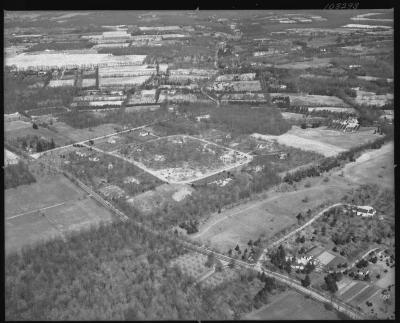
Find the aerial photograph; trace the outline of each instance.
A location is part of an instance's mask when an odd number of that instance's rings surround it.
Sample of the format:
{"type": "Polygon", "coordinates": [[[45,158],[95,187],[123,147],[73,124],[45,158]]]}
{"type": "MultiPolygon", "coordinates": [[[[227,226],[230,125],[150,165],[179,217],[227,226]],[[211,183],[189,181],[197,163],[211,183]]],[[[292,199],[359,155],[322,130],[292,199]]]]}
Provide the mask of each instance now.
{"type": "Polygon", "coordinates": [[[284,10],[146,10],[4,11],[4,285],[5,321],[192,320],[395,320],[394,71],[394,9],[358,9],[358,2],[348,3],[346,8],[284,10]]]}

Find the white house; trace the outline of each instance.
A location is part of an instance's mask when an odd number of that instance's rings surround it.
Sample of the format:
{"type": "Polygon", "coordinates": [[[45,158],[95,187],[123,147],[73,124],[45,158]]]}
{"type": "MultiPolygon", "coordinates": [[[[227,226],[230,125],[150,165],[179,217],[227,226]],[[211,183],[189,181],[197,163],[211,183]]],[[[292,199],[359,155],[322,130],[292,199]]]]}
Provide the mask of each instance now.
{"type": "Polygon", "coordinates": [[[373,207],[369,206],[359,206],[356,208],[357,216],[368,217],[374,217],[372,216],[376,215],[376,211],[373,207]]]}

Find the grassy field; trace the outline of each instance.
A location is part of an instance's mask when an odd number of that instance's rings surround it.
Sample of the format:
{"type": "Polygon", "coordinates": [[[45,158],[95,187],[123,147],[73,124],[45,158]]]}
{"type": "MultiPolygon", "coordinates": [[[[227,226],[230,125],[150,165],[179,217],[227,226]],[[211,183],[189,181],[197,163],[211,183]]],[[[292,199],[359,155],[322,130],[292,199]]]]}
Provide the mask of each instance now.
{"type": "Polygon", "coordinates": [[[265,135],[261,135],[255,134],[254,136],[267,141],[275,139],[281,144],[305,150],[314,151],[327,157],[336,155],[352,147],[359,146],[380,136],[377,134],[373,134],[373,128],[361,128],[361,130],[354,133],[344,132],[328,129],[325,127],[302,129],[297,126],[293,126],[291,130],[284,134],[279,136],[265,135]]]}
{"type": "Polygon", "coordinates": [[[24,121],[20,120],[16,120],[14,121],[8,122],[4,122],[4,129],[6,133],[14,130],[18,130],[26,128],[32,128],[32,124],[29,122],[24,121]]]}
{"type": "Polygon", "coordinates": [[[78,129],[72,127],[63,122],[54,122],[53,127],[57,132],[66,137],[73,142],[76,142],[98,137],[116,132],[116,128],[121,130],[122,127],[116,124],[104,124],[94,127],[90,128],[78,129]]]}
{"type": "Polygon", "coordinates": [[[52,178],[47,178],[30,185],[26,185],[20,186],[15,189],[10,189],[5,191],[5,248],[7,253],[20,250],[23,246],[29,246],[54,237],[59,237],[68,233],[82,228],[86,228],[101,221],[110,221],[113,217],[108,211],[101,207],[91,199],[87,197],[85,193],[61,175],[57,175],[52,178]]]}
{"type": "Polygon", "coordinates": [[[161,184],[154,189],[137,195],[127,200],[129,204],[130,202],[134,207],[138,209],[142,212],[146,214],[153,211],[157,209],[161,209],[165,204],[169,202],[173,199],[178,200],[184,199],[181,192],[187,190],[192,191],[193,189],[188,186],[184,184],[161,184]]]}
{"type": "Polygon", "coordinates": [[[292,290],[286,291],[273,297],[270,303],[257,310],[254,311],[246,315],[245,319],[252,320],[337,320],[339,319],[336,312],[326,310],[323,304],[317,302],[311,299],[307,299],[302,295],[292,290]]]}
{"type": "Polygon", "coordinates": [[[261,236],[267,240],[275,240],[274,235],[286,228],[297,223],[296,215],[301,211],[304,213],[309,209],[313,209],[323,203],[333,203],[339,201],[348,186],[339,182],[324,183],[320,177],[319,181],[311,187],[295,191],[283,193],[275,192],[269,192],[267,199],[256,201],[252,201],[222,212],[223,213],[213,215],[199,227],[199,232],[193,235],[192,238],[213,246],[218,248],[224,252],[233,247],[238,243],[241,248],[245,248],[247,243],[250,239],[255,240],[261,236]],[[309,200],[304,202],[305,196],[309,200]]]}
{"type": "Polygon", "coordinates": [[[383,146],[381,149],[368,151],[355,160],[356,162],[345,165],[343,172],[345,178],[360,184],[377,184],[385,188],[394,189],[394,144],[392,142],[383,146]]]}

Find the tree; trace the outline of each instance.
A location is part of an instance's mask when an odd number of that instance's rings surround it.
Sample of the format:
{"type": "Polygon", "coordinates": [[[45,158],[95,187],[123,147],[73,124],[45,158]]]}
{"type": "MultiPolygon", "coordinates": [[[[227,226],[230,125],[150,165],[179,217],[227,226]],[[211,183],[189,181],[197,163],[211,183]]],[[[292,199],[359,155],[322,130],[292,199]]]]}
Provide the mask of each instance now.
{"type": "Polygon", "coordinates": [[[338,290],[338,286],[337,286],[335,277],[331,274],[326,275],[324,278],[326,284],[327,290],[331,292],[332,294],[336,292],[338,290]]]}
{"type": "Polygon", "coordinates": [[[209,255],[208,253],[207,260],[205,263],[205,266],[208,267],[210,267],[214,265],[215,261],[215,257],[214,253],[210,253],[209,255]]]}
{"type": "Polygon", "coordinates": [[[309,276],[308,273],[302,281],[301,279],[302,286],[307,287],[311,284],[311,281],[309,276]]]}
{"type": "Polygon", "coordinates": [[[303,219],[303,216],[301,212],[297,214],[299,215],[296,216],[296,220],[297,218],[299,225],[303,219]]]}

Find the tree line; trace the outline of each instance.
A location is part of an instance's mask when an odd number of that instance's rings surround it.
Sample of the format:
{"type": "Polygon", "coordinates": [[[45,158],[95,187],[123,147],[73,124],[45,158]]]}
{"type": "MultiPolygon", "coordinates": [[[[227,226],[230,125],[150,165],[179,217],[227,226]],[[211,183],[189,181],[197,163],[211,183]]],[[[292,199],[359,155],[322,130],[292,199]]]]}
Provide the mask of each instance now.
{"type": "Polygon", "coordinates": [[[27,165],[20,160],[17,164],[13,165],[9,165],[4,168],[4,183],[5,189],[14,188],[18,186],[23,185],[30,184],[36,182],[35,178],[29,170],[27,165]]]}
{"type": "Polygon", "coordinates": [[[351,148],[347,151],[340,153],[334,157],[327,157],[321,160],[318,164],[310,166],[306,168],[300,169],[294,172],[286,174],[282,181],[291,184],[297,182],[307,177],[311,177],[320,176],[321,174],[341,165],[341,164],[347,160],[351,161],[355,161],[356,154],[364,150],[369,149],[379,149],[386,141],[390,140],[391,136],[389,135],[385,135],[379,138],[372,142],[369,142],[359,146],[351,148]]]}

